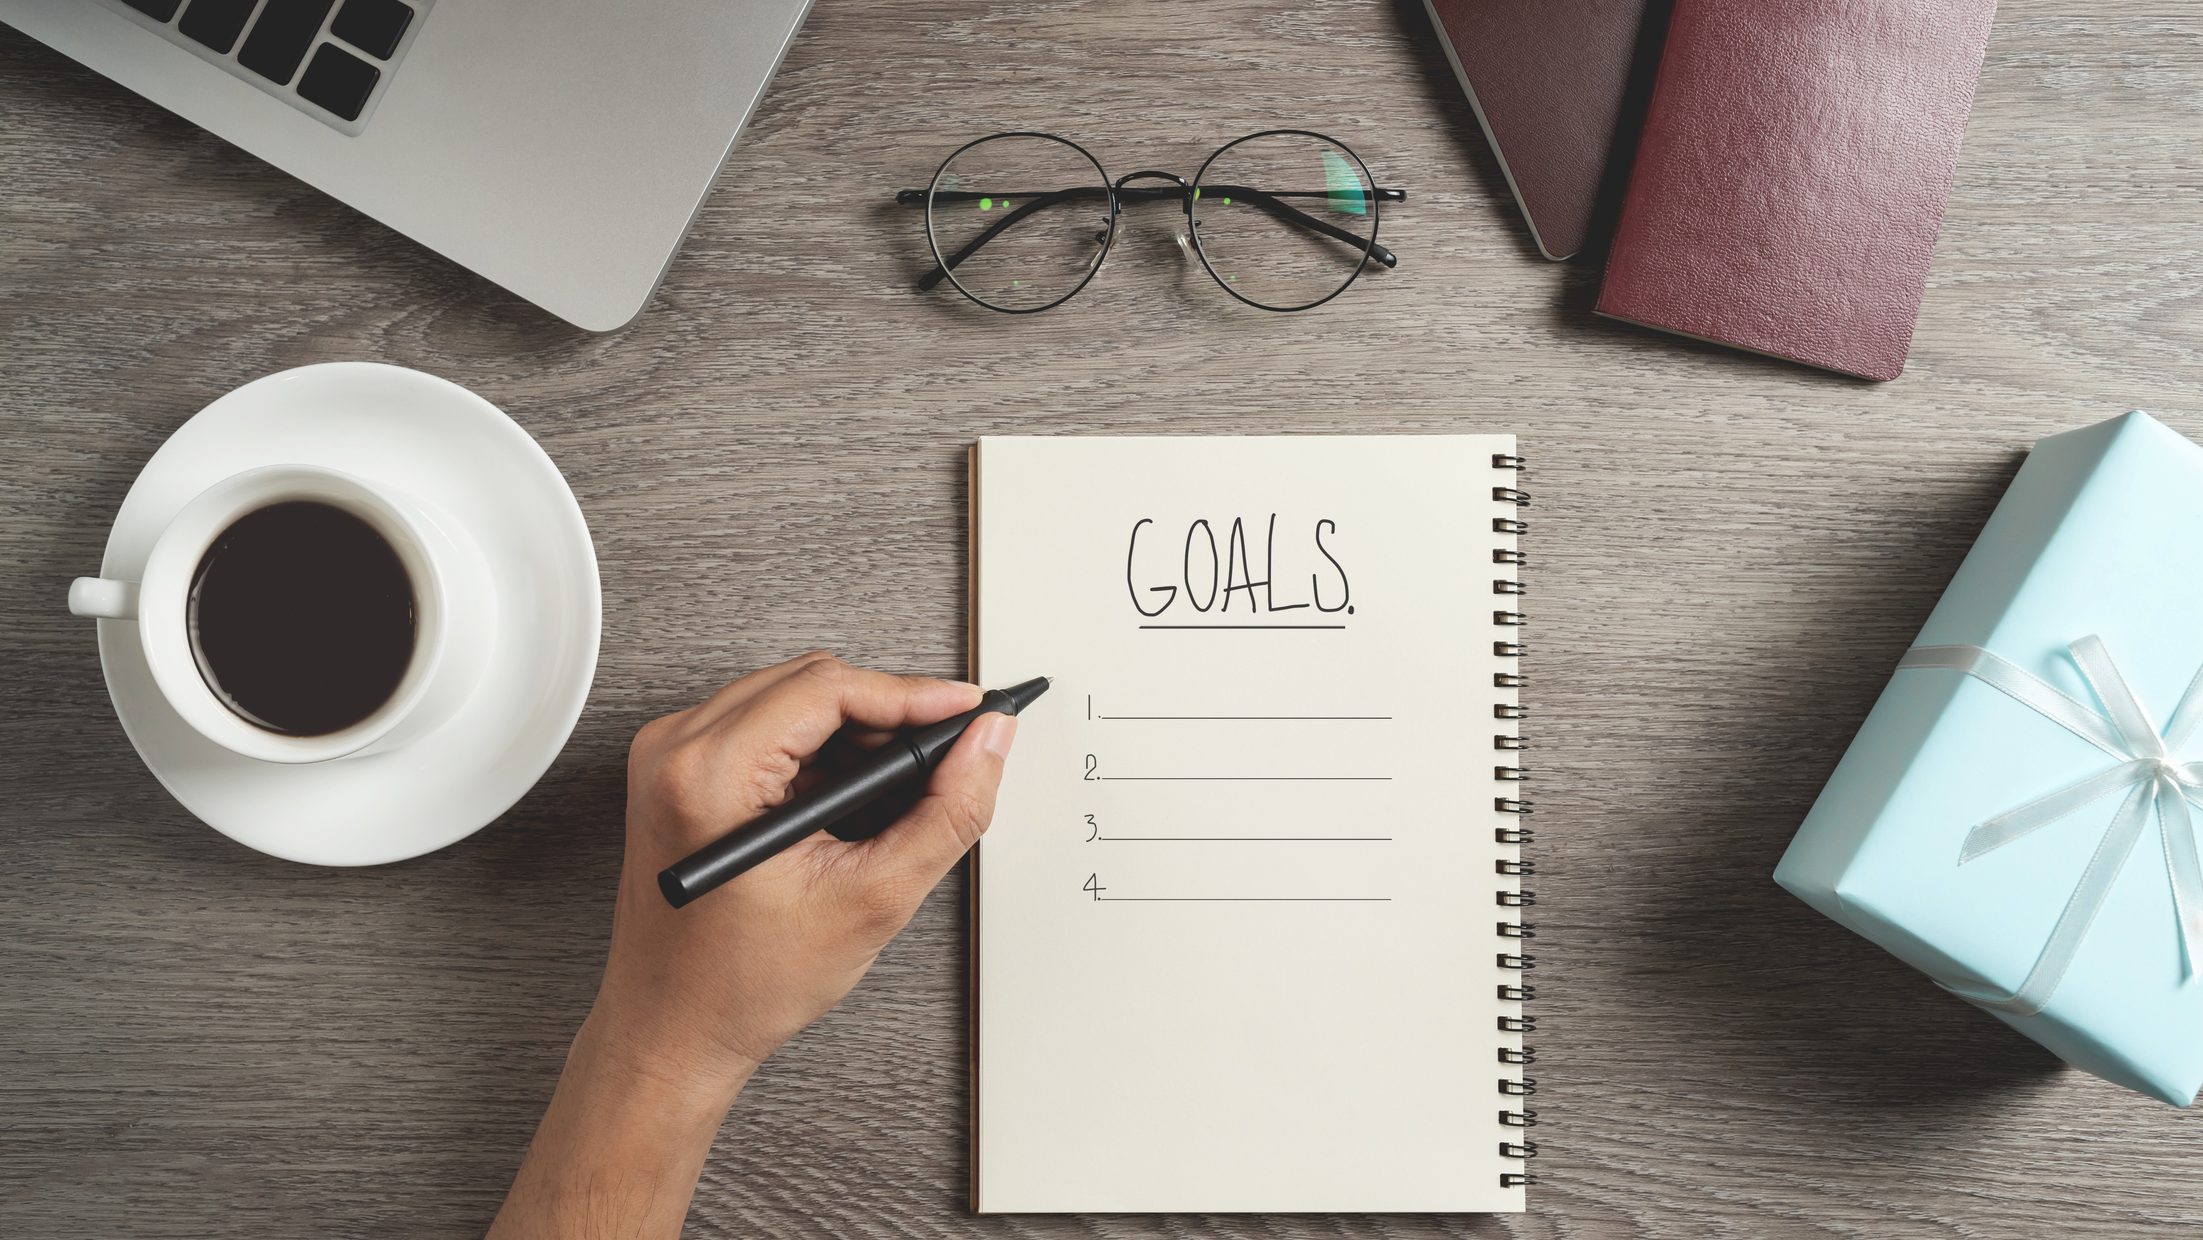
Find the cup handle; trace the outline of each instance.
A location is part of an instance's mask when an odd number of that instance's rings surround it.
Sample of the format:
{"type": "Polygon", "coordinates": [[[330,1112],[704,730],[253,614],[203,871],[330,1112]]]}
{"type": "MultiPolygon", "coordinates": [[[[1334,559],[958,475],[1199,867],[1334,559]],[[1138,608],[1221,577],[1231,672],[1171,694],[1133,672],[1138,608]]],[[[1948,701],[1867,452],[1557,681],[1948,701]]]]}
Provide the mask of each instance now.
{"type": "Polygon", "coordinates": [[[139,583],[87,577],[79,577],[72,582],[68,597],[69,610],[73,615],[109,619],[135,619],[138,611],[139,583]]]}

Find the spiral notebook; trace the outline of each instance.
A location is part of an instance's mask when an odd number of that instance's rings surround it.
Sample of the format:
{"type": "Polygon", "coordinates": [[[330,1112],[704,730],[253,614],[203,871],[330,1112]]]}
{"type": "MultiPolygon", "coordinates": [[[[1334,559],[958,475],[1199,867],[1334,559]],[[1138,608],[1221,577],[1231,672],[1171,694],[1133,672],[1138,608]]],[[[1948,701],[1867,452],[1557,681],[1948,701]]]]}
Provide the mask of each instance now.
{"type": "Polygon", "coordinates": [[[1520,680],[1521,462],[1511,435],[1371,437],[983,438],[972,455],[974,673],[983,684],[1052,676],[1051,692],[1025,714],[992,829],[974,854],[974,1207],[983,1213],[1521,1211],[1532,1156],[1525,942],[1520,680]]]}

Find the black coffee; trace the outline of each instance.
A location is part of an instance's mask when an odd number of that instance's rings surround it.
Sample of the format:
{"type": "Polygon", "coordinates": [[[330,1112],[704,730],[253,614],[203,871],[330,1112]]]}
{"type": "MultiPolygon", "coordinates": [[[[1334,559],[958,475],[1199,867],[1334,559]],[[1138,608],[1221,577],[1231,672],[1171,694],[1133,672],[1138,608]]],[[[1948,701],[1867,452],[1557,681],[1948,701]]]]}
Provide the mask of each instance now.
{"type": "Polygon", "coordinates": [[[204,682],[237,714],[260,728],[287,735],[312,736],[337,732],[370,716],[394,694],[413,657],[416,638],[415,599],[408,571],[386,539],[363,519],[332,505],[294,500],[262,508],[237,520],[207,549],[194,574],[187,616],[193,648],[204,682]]]}

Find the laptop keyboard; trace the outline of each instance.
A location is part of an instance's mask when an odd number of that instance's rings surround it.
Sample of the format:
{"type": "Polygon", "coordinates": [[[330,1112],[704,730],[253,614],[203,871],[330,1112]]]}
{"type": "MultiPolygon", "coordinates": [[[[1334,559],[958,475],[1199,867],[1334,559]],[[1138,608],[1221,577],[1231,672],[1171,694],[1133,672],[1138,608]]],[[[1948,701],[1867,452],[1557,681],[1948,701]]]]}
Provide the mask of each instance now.
{"type": "Polygon", "coordinates": [[[111,0],[172,42],[346,132],[358,133],[432,0],[111,0]]]}

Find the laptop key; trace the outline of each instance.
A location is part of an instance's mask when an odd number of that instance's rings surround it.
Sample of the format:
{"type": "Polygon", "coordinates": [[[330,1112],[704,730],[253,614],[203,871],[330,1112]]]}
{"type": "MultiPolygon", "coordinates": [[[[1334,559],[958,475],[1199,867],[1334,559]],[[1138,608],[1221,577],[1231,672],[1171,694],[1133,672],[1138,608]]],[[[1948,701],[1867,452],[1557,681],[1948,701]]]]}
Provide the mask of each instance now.
{"type": "Polygon", "coordinates": [[[237,56],[241,65],[278,84],[287,84],[295,74],[335,0],[268,0],[237,56]]]}
{"type": "Polygon", "coordinates": [[[330,29],[331,34],[379,59],[387,60],[395,51],[414,15],[413,9],[399,0],[347,0],[330,29]]]}
{"type": "Polygon", "coordinates": [[[123,0],[128,6],[158,21],[164,22],[173,17],[180,6],[182,0],[123,0]]]}
{"type": "Polygon", "coordinates": [[[185,11],[178,28],[182,34],[220,54],[227,54],[235,45],[256,4],[256,0],[193,0],[185,11]]]}
{"type": "Polygon", "coordinates": [[[359,117],[380,76],[380,71],[370,63],[332,44],[324,43],[316,51],[296,87],[299,94],[310,102],[348,121],[359,117]]]}

